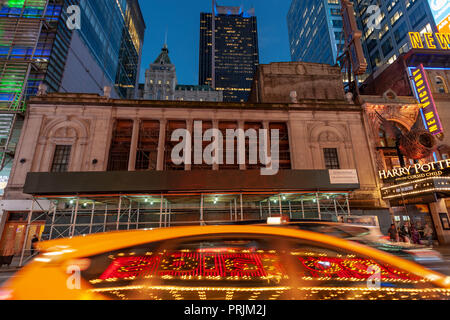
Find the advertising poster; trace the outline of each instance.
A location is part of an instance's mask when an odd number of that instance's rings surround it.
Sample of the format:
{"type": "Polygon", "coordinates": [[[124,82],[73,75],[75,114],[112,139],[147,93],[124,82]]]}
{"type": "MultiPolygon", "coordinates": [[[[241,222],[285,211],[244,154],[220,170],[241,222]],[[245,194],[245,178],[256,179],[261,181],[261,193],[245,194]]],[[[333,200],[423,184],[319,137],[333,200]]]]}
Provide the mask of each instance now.
{"type": "Polygon", "coordinates": [[[432,13],[439,31],[439,32],[444,33],[450,33],[450,1],[448,0],[428,0],[431,10],[432,13]]]}

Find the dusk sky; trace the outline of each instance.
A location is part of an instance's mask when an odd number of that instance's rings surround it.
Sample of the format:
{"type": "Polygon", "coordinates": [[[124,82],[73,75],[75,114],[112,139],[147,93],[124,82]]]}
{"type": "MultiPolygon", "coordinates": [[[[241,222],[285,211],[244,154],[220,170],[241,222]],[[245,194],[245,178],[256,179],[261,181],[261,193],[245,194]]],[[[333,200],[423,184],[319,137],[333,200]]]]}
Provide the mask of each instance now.
{"type": "MultiPolygon", "coordinates": [[[[177,70],[178,84],[198,84],[200,12],[212,12],[212,0],[167,0],[163,1],[147,0],[139,0],[147,28],[145,36],[141,67],[140,82],[144,84],[145,70],[158,56],[164,43],[165,34],[168,30],[168,39],[169,55],[177,70]]],[[[286,17],[292,0],[219,0],[218,4],[224,6],[237,6],[244,5],[244,10],[255,7],[258,25],[258,31],[260,63],[264,64],[272,62],[290,61],[289,44],[286,17]]]]}

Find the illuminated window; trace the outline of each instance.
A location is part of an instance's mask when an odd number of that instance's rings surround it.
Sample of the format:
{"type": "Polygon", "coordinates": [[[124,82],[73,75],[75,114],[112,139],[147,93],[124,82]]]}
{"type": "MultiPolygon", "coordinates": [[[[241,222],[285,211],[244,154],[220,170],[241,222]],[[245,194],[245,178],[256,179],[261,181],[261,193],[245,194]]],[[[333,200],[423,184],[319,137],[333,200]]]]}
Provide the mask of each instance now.
{"type": "Polygon", "coordinates": [[[396,12],[392,17],[390,21],[392,26],[393,27],[398,21],[402,16],[403,14],[404,13],[400,10],[396,12]]]}

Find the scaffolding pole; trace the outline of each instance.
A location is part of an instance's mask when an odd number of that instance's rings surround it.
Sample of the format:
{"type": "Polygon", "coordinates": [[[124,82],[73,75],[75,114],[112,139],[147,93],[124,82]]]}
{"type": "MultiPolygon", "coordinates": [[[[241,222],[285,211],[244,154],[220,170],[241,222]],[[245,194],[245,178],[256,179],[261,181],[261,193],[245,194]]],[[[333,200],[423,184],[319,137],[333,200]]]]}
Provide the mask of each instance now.
{"type": "Polygon", "coordinates": [[[235,197],[234,200],[234,221],[237,221],[237,201],[235,197]]]}
{"type": "Polygon", "coordinates": [[[318,211],[318,214],[319,220],[322,220],[321,212],[320,203],[319,193],[316,193],[316,199],[318,211]]]}
{"type": "Polygon", "coordinates": [[[122,196],[120,196],[119,199],[118,210],[118,214],[116,224],[116,230],[118,231],[119,229],[121,213],[122,200],[122,196]]]}
{"type": "Polygon", "coordinates": [[[244,194],[240,193],[240,205],[241,217],[241,221],[245,220],[244,219],[243,212],[243,195],[244,194]]]}
{"type": "Polygon", "coordinates": [[[76,222],[78,214],[79,202],[79,198],[77,195],[75,209],[74,211],[71,229],[70,236],[73,237],[74,237],[75,234],[76,222]]]}
{"type": "Polygon", "coordinates": [[[128,213],[127,229],[128,230],[130,230],[131,216],[132,202],[130,198],[129,202],[130,201],[128,213]]]}
{"type": "Polygon", "coordinates": [[[291,201],[289,201],[289,214],[291,220],[292,218],[292,212],[291,201]]]}
{"type": "Polygon", "coordinates": [[[204,221],[204,213],[203,211],[204,207],[203,209],[204,203],[204,196],[205,195],[201,194],[201,201],[200,216],[200,225],[203,225],[204,221]]]}
{"type": "Polygon", "coordinates": [[[160,215],[159,228],[162,228],[162,217],[163,205],[164,197],[163,199],[163,194],[161,194],[160,205],[160,215]]]}
{"type": "Polygon", "coordinates": [[[233,221],[233,205],[231,200],[230,203],[230,221],[233,221]]]}
{"type": "Polygon", "coordinates": [[[93,234],[92,233],[93,222],[95,210],[95,199],[92,206],[91,214],[90,225],[89,230],[89,234],[93,234]]]}
{"type": "Polygon", "coordinates": [[[108,209],[108,205],[109,204],[105,203],[105,210],[104,219],[103,232],[106,232],[107,219],[108,209]]]}
{"type": "Polygon", "coordinates": [[[271,210],[270,197],[268,200],[269,215],[270,218],[271,216],[271,210]]]}
{"type": "Polygon", "coordinates": [[[53,229],[54,227],[56,217],[57,209],[57,205],[54,205],[52,221],[51,222],[49,238],[48,240],[52,240],[53,229]]]}
{"type": "Polygon", "coordinates": [[[347,210],[348,215],[351,216],[351,212],[349,202],[349,196],[350,195],[346,194],[346,198],[347,210]]]}
{"type": "Polygon", "coordinates": [[[336,199],[333,199],[334,203],[335,211],[336,218],[338,219],[338,211],[337,206],[336,199]]]}
{"type": "Polygon", "coordinates": [[[30,211],[28,216],[27,225],[26,229],[24,242],[20,259],[19,266],[22,267],[23,265],[24,254],[26,249],[26,247],[28,240],[28,235],[31,224],[31,221],[34,209],[34,203],[35,199],[33,197],[31,204],[31,206],[30,211]]]}
{"type": "Polygon", "coordinates": [[[168,202],[166,199],[165,203],[165,207],[164,218],[164,227],[167,227],[167,222],[168,206],[168,202]]]}
{"type": "Polygon", "coordinates": [[[169,210],[168,221],[168,225],[170,228],[171,224],[171,217],[172,207],[170,203],[169,206],[169,210]]]}
{"type": "Polygon", "coordinates": [[[279,203],[280,215],[281,217],[283,213],[282,208],[282,199],[280,194],[278,194],[279,203]]]}
{"type": "Polygon", "coordinates": [[[136,230],[140,229],[139,228],[139,224],[140,212],[140,202],[138,202],[137,214],[136,225],[136,230]]]}
{"type": "Polygon", "coordinates": [[[301,202],[302,216],[304,220],[305,218],[304,205],[304,201],[302,196],[301,202]]]}
{"type": "Polygon", "coordinates": [[[262,221],[263,217],[262,204],[261,200],[259,203],[260,211],[260,218],[262,221]]]}

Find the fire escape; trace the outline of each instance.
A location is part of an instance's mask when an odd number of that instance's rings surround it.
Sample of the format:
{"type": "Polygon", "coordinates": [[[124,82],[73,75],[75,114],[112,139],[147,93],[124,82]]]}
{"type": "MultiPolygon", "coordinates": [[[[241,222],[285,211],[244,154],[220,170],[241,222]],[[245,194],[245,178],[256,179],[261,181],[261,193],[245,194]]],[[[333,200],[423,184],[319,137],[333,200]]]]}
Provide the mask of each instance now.
{"type": "Polygon", "coordinates": [[[15,9],[8,14],[0,16],[0,49],[4,49],[0,53],[0,172],[14,158],[16,143],[13,138],[13,131],[18,119],[23,119],[26,108],[26,100],[30,94],[28,86],[30,74],[42,72],[41,64],[35,57],[41,33],[44,30],[48,30],[49,26],[45,19],[45,14],[47,10],[48,0],[31,0],[13,1],[9,0],[3,5],[15,9]]]}

